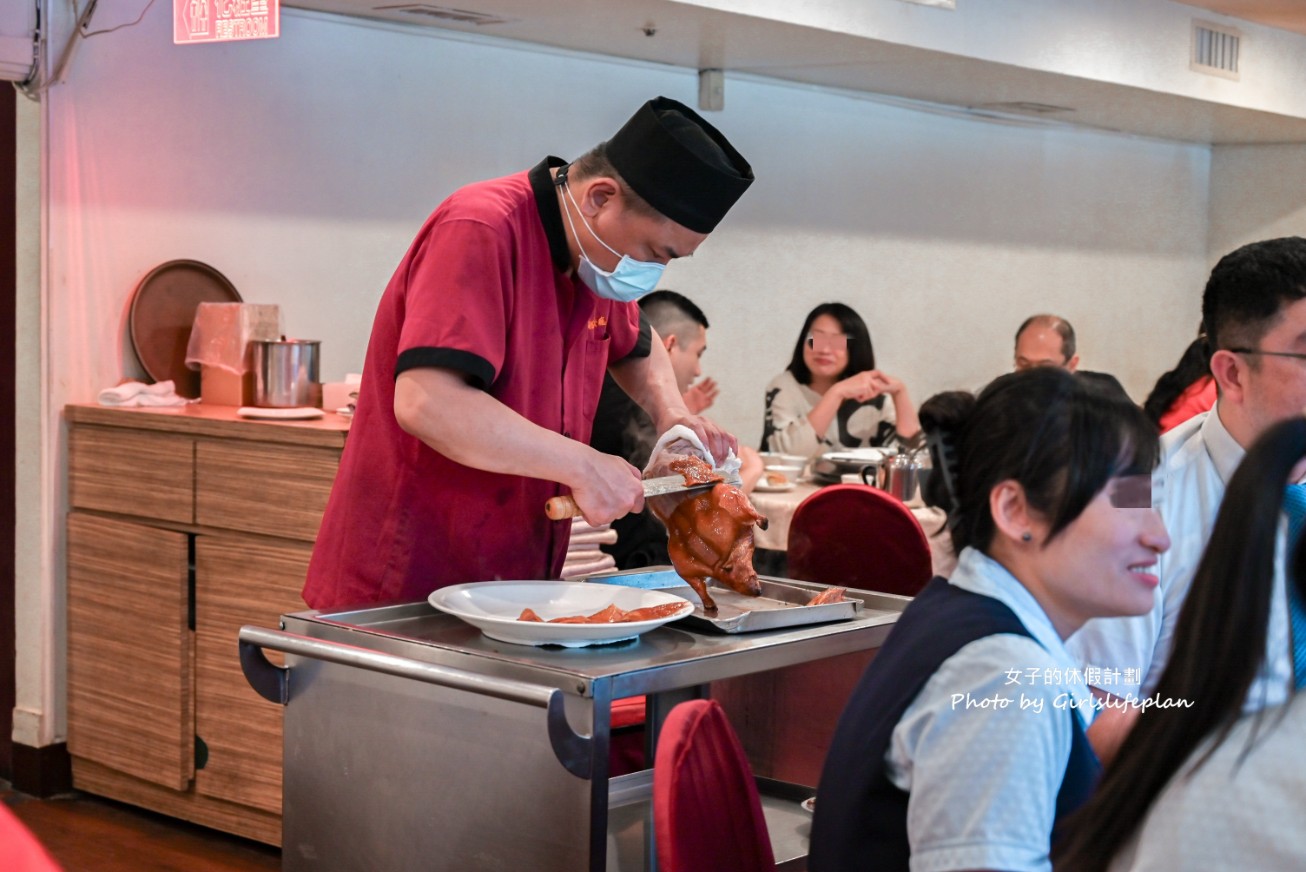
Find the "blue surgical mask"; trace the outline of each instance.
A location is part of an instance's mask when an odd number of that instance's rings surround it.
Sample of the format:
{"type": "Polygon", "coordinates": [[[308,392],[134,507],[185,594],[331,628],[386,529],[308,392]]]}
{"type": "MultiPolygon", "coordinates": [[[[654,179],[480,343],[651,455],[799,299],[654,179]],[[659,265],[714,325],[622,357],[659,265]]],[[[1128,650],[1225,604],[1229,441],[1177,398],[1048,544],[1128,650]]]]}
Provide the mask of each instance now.
{"type": "Polygon", "coordinates": [[[581,254],[578,272],[580,278],[598,297],[627,303],[636,301],[655,289],[665,268],[664,264],[638,261],[618,252],[598,237],[575,202],[568,186],[564,185],[567,197],[575,207],[585,227],[597,241],[620,259],[615,268],[609,272],[598,268],[587,256],[576,232],[570,209],[564,209],[581,254]]]}

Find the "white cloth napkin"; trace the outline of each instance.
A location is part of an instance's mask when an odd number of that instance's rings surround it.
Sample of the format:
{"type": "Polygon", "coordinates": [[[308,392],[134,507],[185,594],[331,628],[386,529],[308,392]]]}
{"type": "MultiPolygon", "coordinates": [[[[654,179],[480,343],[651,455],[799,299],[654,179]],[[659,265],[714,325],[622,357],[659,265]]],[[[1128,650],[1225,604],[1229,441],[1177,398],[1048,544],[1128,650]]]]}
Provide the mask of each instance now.
{"type": "Polygon", "coordinates": [[[591,526],[580,517],[575,517],[573,521],[570,541],[561,574],[563,580],[616,568],[615,559],[610,555],[600,550],[600,544],[614,544],[617,540],[617,534],[609,525],[591,526]]]}
{"type": "Polygon", "coordinates": [[[561,574],[562,581],[573,578],[610,570],[616,568],[615,560],[611,555],[601,552],[595,552],[591,557],[583,552],[577,552],[577,559],[574,559],[570,551],[567,560],[564,564],[561,574]],[[589,559],[578,559],[582,557],[589,557],[589,559]]]}
{"type": "Polygon", "coordinates": [[[168,407],[185,405],[190,401],[175,392],[175,384],[171,379],[148,385],[134,380],[100,391],[97,398],[100,405],[124,407],[168,407]]]}
{"type": "Polygon", "coordinates": [[[697,453],[710,467],[729,473],[737,471],[742,463],[732,450],[718,467],[711,453],[691,429],[683,425],[676,425],[668,430],[659,438],[651,452],[649,462],[644,471],[646,475],[664,450],[674,447],[674,453],[679,454],[697,453]],[[681,445],[676,445],[677,442],[686,443],[681,445]]]}
{"type": "Polygon", "coordinates": [[[605,525],[601,528],[594,528],[584,523],[581,519],[577,519],[578,523],[574,523],[568,550],[597,550],[600,544],[614,544],[619,540],[616,531],[605,525]]]}

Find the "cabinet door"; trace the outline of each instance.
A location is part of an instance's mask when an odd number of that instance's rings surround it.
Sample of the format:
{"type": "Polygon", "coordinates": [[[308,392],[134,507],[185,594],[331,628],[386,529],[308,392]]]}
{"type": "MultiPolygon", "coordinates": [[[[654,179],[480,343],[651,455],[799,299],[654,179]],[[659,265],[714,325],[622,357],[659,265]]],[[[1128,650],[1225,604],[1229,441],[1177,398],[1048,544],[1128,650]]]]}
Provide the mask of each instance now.
{"type": "Polygon", "coordinates": [[[194,720],[191,690],[192,642],[188,624],[188,535],[75,512],[68,515],[68,750],[73,756],[88,759],[144,780],[178,790],[186,790],[193,775],[194,720]]]}
{"type": "Polygon", "coordinates": [[[207,752],[207,761],[196,772],[196,792],[279,814],[281,809],[282,740],[282,706],[260,698],[245,680],[238,658],[238,631],[245,624],[278,628],[280,614],[305,610],[306,606],[300,596],[312,548],[310,544],[241,536],[215,534],[196,537],[196,731],[207,752]]]}

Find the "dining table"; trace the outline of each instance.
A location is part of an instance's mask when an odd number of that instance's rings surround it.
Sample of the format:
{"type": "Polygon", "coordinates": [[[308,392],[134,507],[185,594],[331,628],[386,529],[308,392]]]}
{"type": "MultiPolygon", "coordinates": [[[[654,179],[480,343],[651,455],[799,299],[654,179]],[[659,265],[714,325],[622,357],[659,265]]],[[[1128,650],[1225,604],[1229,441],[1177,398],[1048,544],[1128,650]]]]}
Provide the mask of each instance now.
{"type": "MultiPolygon", "coordinates": [[[[796,510],[803,501],[825,485],[809,477],[778,487],[761,485],[753,490],[749,496],[755,508],[769,520],[766,529],[754,528],[754,544],[756,548],[782,553],[787,550],[789,529],[796,510]]],[[[933,574],[947,577],[955,567],[956,560],[946,522],[946,513],[937,507],[927,506],[917,498],[905,503],[921,526],[929,543],[933,574]]]]}

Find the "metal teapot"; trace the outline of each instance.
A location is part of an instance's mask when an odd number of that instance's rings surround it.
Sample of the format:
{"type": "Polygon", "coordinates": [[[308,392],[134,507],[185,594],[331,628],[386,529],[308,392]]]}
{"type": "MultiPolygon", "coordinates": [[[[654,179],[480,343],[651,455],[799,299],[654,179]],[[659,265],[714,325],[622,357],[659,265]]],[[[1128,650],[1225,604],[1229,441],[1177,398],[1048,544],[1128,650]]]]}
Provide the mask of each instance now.
{"type": "Polygon", "coordinates": [[[915,500],[919,493],[924,464],[916,458],[922,449],[916,449],[909,452],[900,452],[889,458],[879,466],[877,478],[878,487],[905,503],[915,500]]]}

